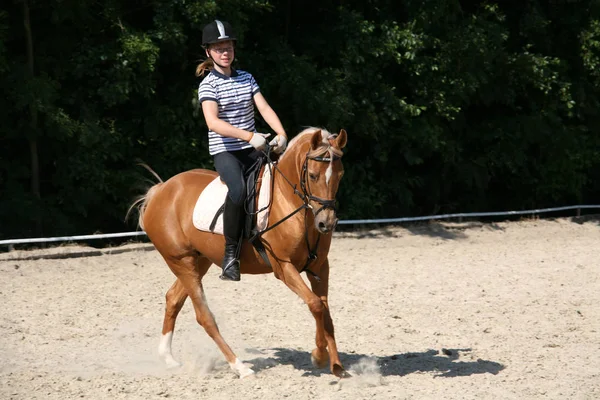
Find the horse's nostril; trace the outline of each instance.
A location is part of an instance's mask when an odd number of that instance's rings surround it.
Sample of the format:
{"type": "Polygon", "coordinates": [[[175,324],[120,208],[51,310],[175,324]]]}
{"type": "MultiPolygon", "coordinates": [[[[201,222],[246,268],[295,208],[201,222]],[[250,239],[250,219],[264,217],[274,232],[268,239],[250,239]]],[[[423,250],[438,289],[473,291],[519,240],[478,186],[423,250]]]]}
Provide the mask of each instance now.
{"type": "Polygon", "coordinates": [[[323,231],[326,231],[327,230],[326,226],[324,222],[319,222],[318,224],[318,228],[323,231]]]}

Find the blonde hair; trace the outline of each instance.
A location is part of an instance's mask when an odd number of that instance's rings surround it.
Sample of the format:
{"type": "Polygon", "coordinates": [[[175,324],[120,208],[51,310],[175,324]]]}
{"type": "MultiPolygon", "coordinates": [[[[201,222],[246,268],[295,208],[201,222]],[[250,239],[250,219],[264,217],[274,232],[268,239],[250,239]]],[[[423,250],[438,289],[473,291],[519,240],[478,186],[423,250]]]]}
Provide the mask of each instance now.
{"type": "Polygon", "coordinates": [[[208,58],[196,67],[196,76],[199,77],[203,76],[207,71],[209,72],[214,69],[214,63],[212,59],[208,58]]]}

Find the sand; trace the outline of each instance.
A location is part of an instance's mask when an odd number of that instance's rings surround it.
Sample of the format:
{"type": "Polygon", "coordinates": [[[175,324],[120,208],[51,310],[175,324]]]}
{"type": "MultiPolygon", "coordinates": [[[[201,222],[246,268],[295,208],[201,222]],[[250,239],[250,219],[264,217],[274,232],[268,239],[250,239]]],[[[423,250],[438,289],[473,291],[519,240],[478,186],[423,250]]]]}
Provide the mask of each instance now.
{"type": "Polygon", "coordinates": [[[179,317],[173,341],[173,354],[184,366],[169,371],[157,357],[164,307],[164,295],[175,279],[151,244],[140,243],[102,250],[73,245],[0,254],[0,361],[0,398],[5,399],[284,399],[600,399],[600,270],[598,259],[600,228],[597,220],[554,219],[498,223],[439,223],[335,233],[330,255],[331,273],[330,302],[341,360],[354,377],[340,381],[327,370],[317,370],[310,363],[310,352],[314,347],[315,322],[304,303],[272,275],[243,276],[241,283],[219,281],[217,268],[212,268],[204,279],[207,298],[222,333],[240,359],[257,372],[253,378],[238,379],[214,344],[197,323],[189,299],[179,317]]]}

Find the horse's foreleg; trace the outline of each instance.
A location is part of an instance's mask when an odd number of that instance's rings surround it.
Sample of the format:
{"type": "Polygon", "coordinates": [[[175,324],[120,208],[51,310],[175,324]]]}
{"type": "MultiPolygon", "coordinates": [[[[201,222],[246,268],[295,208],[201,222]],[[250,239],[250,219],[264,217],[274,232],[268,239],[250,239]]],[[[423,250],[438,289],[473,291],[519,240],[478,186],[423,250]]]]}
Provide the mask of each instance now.
{"type": "Polygon", "coordinates": [[[183,285],[179,279],[177,279],[168,291],[166,295],[166,303],[165,314],[163,324],[162,335],[158,350],[159,355],[165,362],[169,368],[181,366],[173,357],[171,348],[172,340],[176,319],[188,296],[183,285]]]}
{"type": "Polygon", "coordinates": [[[315,277],[309,274],[308,277],[314,294],[319,297],[323,305],[322,320],[317,319],[316,340],[317,348],[313,350],[311,356],[313,364],[318,367],[324,368],[329,358],[331,372],[338,377],[348,377],[349,375],[344,369],[340,360],[334,334],[334,327],[329,308],[328,299],[329,269],[329,264],[327,259],[321,267],[319,274],[319,280],[315,277]]]}
{"type": "Polygon", "coordinates": [[[348,376],[341,363],[338,354],[333,333],[333,324],[329,312],[327,300],[328,282],[329,267],[326,261],[319,275],[321,282],[317,283],[312,276],[308,276],[314,291],[311,291],[306,284],[295,267],[291,264],[283,264],[281,280],[306,303],[314,317],[316,322],[316,343],[317,347],[311,354],[314,365],[321,368],[325,366],[328,358],[330,358],[331,373],[339,377],[344,377],[348,376]],[[331,358],[328,354],[327,349],[328,345],[331,353],[331,358]]]}

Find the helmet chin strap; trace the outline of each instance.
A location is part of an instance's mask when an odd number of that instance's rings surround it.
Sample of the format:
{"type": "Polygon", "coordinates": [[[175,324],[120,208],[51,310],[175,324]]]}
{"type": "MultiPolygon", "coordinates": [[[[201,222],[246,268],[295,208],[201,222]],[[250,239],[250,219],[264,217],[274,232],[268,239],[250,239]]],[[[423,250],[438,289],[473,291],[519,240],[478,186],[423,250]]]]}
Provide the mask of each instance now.
{"type": "Polygon", "coordinates": [[[222,64],[217,63],[217,61],[211,56],[209,56],[212,60],[214,64],[218,66],[222,69],[224,69],[226,68],[221,65],[222,64]]]}

